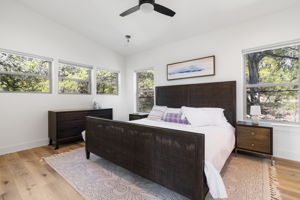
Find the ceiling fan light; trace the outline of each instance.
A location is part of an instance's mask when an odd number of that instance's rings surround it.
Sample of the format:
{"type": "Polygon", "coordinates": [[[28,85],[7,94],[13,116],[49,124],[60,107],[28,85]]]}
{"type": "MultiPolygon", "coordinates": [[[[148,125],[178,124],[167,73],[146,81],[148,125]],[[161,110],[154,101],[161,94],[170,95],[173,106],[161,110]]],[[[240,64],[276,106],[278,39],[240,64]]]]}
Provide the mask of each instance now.
{"type": "Polygon", "coordinates": [[[151,13],[154,9],[154,5],[150,3],[144,3],[140,5],[140,8],[142,12],[147,13],[151,13]]]}

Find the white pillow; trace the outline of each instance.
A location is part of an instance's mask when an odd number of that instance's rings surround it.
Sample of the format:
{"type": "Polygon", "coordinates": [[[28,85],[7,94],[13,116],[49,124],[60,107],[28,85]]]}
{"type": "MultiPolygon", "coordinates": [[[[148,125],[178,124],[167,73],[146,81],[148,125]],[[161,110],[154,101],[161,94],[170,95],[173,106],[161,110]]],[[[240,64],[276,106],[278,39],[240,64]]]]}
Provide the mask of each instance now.
{"type": "Polygon", "coordinates": [[[226,124],[227,121],[224,115],[224,109],[220,108],[198,108],[186,107],[182,107],[182,111],[184,115],[185,115],[192,126],[211,126],[222,125],[226,124]]]}
{"type": "Polygon", "coordinates": [[[180,113],[182,112],[181,109],[182,108],[171,108],[167,107],[166,113],[177,113],[175,114],[180,113]]]}
{"type": "Polygon", "coordinates": [[[167,108],[166,106],[153,106],[152,110],[151,111],[148,116],[148,120],[149,119],[153,120],[158,121],[162,120],[163,117],[167,108]]]}

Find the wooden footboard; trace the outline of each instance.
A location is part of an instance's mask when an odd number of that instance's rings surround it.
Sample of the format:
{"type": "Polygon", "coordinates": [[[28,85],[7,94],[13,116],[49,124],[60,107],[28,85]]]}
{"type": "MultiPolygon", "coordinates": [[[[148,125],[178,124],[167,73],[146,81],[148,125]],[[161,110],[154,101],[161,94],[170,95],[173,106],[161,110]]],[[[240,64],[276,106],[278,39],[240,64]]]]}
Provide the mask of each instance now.
{"type": "Polygon", "coordinates": [[[193,200],[204,200],[208,190],[204,173],[204,146],[205,138],[203,134],[189,132],[134,124],[126,122],[114,121],[91,117],[87,117],[86,142],[86,150],[88,159],[90,152],[95,154],[120,166],[134,173],[159,184],[193,200]]]}

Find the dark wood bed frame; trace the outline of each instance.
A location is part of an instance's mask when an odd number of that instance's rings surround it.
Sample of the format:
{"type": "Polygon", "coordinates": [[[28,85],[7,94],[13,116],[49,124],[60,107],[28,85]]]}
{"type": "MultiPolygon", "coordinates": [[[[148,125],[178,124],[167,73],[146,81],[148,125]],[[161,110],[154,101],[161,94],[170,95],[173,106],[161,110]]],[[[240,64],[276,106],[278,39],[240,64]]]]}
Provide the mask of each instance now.
{"type": "MultiPolygon", "coordinates": [[[[126,122],[115,121],[91,117],[87,117],[86,142],[86,153],[88,160],[90,156],[90,152],[110,161],[134,173],[168,188],[176,192],[193,200],[204,200],[208,190],[206,179],[204,173],[205,139],[205,135],[196,133],[156,127],[134,124],[126,122]]],[[[236,81],[224,82],[184,85],[156,87],[156,105],[162,105],[175,108],[180,108],[181,106],[200,107],[217,107],[225,109],[224,113],[229,122],[234,126],[236,121],[236,81]]]]}

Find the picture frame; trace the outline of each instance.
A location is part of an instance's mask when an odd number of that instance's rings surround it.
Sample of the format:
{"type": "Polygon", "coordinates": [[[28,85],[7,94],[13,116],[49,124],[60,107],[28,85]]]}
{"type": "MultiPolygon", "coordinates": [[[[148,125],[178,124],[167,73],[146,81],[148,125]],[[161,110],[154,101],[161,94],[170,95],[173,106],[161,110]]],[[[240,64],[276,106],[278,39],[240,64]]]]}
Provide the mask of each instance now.
{"type": "Polygon", "coordinates": [[[212,56],[204,57],[185,61],[169,64],[167,66],[167,79],[168,81],[182,79],[194,78],[198,77],[213,76],[215,75],[215,57],[214,55],[212,56]]]}

